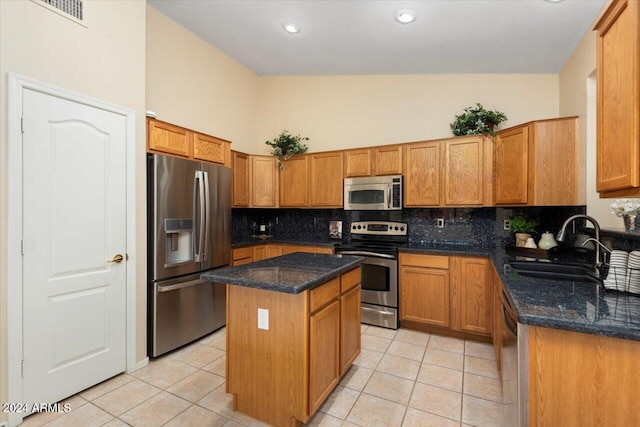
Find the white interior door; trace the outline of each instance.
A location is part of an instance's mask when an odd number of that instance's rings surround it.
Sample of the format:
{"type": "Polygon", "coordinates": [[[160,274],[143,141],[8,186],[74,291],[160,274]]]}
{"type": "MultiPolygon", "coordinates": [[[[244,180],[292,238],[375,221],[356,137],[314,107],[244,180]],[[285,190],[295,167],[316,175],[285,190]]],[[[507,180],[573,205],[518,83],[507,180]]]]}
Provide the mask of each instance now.
{"type": "Polygon", "coordinates": [[[23,396],[25,403],[56,402],[126,370],[126,117],[118,114],[24,88],[23,95],[23,396]],[[125,258],[121,263],[109,262],[118,254],[125,258]]]}

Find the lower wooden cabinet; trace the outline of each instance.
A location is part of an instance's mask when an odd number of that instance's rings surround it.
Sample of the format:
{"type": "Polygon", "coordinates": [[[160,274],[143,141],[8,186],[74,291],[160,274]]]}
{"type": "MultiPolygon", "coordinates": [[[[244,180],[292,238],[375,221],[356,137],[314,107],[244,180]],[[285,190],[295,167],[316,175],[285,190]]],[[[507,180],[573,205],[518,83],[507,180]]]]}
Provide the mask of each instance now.
{"type": "Polygon", "coordinates": [[[340,355],[340,301],[337,299],[310,315],[309,328],[309,412],[314,413],[321,405],[339,381],[340,373],[339,363],[340,355]]]}
{"type": "Polygon", "coordinates": [[[449,271],[445,269],[401,265],[400,270],[401,295],[400,320],[406,320],[449,328],[450,323],[449,280],[449,271]]]}
{"type": "Polygon", "coordinates": [[[402,326],[411,327],[436,327],[435,331],[443,333],[450,330],[453,335],[476,337],[483,336],[485,341],[491,334],[492,314],[490,276],[491,263],[487,257],[466,257],[405,253],[401,253],[399,282],[400,290],[400,318],[402,326]]]}
{"type": "Polygon", "coordinates": [[[283,244],[283,254],[287,254],[297,252],[304,252],[326,254],[333,254],[333,248],[331,247],[317,246],[309,245],[285,244],[283,244]]]}
{"type": "Polygon", "coordinates": [[[254,261],[253,257],[254,255],[254,249],[250,245],[246,247],[236,248],[232,249],[232,266],[237,266],[250,263],[254,261]]]}
{"type": "Polygon", "coordinates": [[[333,254],[333,248],[328,246],[299,245],[295,244],[268,243],[266,244],[258,244],[232,249],[232,265],[236,266],[271,258],[285,254],[297,252],[302,252],[328,254],[333,254]]]}
{"type": "Polygon", "coordinates": [[[501,373],[502,367],[502,348],[505,326],[503,316],[502,298],[503,286],[501,280],[493,267],[492,269],[491,292],[492,296],[491,300],[492,308],[492,320],[491,324],[492,328],[492,337],[497,366],[499,373],[501,373]]]}
{"type": "Polygon", "coordinates": [[[353,363],[360,353],[361,343],[361,299],[360,270],[359,268],[347,273],[341,277],[340,318],[340,375],[342,376],[353,363]]]}
{"type": "Polygon", "coordinates": [[[479,257],[461,257],[455,256],[450,258],[451,264],[451,277],[452,329],[454,330],[489,336],[491,332],[491,315],[492,315],[490,278],[491,264],[489,258],[479,257]]]}

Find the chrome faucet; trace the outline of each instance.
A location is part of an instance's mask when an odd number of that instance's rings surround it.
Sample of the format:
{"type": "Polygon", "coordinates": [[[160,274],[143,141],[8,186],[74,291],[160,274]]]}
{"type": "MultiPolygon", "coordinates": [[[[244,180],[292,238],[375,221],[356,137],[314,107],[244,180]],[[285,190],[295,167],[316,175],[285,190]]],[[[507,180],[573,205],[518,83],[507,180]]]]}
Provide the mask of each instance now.
{"type": "MultiPolygon", "coordinates": [[[[557,241],[561,242],[565,241],[566,227],[573,221],[577,219],[584,219],[588,220],[593,224],[595,232],[595,240],[600,244],[600,225],[594,218],[587,215],[581,214],[577,214],[570,217],[565,221],[560,230],[557,234],[556,239],[557,241]]],[[[600,258],[600,245],[596,243],[595,248],[595,260],[594,265],[596,268],[600,266],[601,263],[600,258]]]]}

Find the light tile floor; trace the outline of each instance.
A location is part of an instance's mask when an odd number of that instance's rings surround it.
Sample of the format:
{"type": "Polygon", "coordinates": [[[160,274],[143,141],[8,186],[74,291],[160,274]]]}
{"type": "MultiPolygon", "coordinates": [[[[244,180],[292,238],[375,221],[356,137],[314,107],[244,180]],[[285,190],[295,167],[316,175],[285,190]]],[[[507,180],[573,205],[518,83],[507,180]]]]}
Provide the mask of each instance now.
{"type": "MultiPolygon", "coordinates": [[[[404,426],[427,427],[470,426],[493,427],[502,425],[503,409],[500,384],[492,345],[401,329],[397,331],[362,325],[362,353],[308,425],[325,427],[340,426],[404,426]]],[[[266,425],[247,416],[231,411],[231,396],[225,393],[225,330],[222,329],[166,356],[152,360],[146,367],[130,374],[121,374],[65,400],[72,406],[69,413],[40,413],[27,417],[22,426],[69,426],[73,427],[96,426],[116,427],[121,426],[199,426],[252,427],[266,425]]]]}

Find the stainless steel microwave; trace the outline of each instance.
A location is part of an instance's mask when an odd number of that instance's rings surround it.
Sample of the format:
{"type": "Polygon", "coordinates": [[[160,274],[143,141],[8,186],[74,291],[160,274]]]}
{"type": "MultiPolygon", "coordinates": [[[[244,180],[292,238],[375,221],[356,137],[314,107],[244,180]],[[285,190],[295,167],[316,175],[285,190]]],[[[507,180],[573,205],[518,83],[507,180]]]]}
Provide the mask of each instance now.
{"type": "Polygon", "coordinates": [[[344,179],[344,210],[402,210],[403,186],[403,179],[402,175],[390,175],[385,176],[350,178],[344,179]]]}

